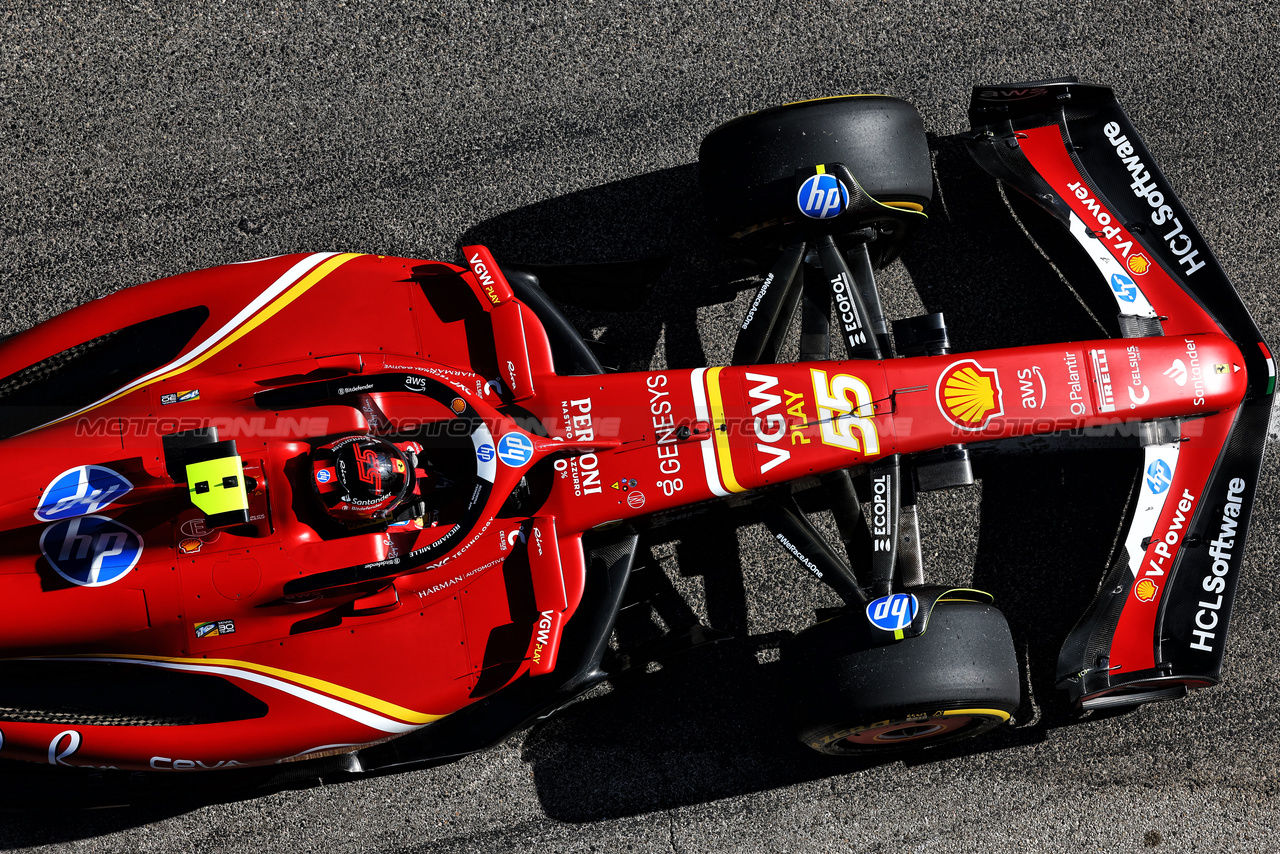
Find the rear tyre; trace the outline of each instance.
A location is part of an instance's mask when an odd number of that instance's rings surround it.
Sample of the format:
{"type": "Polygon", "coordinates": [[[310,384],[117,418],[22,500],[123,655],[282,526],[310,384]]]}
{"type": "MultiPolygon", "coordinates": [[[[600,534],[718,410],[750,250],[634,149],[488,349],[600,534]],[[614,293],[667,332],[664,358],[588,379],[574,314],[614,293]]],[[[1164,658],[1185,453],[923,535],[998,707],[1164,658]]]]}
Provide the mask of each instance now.
{"type": "Polygon", "coordinates": [[[983,733],[1007,721],[1020,702],[1020,685],[1016,658],[1007,623],[996,607],[969,601],[942,601],[935,606],[925,634],[883,646],[865,647],[865,615],[856,610],[807,629],[782,647],[782,663],[791,680],[799,738],[815,750],[833,755],[863,755],[929,746],[983,733]]]}
{"type": "MultiPolygon", "coordinates": [[[[912,105],[893,97],[872,95],[835,97],[794,103],[740,117],[713,130],[703,141],[699,157],[700,183],[713,230],[721,236],[744,241],[750,247],[776,244],[781,226],[802,219],[796,207],[795,170],[837,162],[845,164],[865,191],[881,203],[919,212],[931,200],[933,183],[929,151],[920,116],[912,105]]],[[[847,223],[849,229],[861,228],[867,223],[847,223]]]]}

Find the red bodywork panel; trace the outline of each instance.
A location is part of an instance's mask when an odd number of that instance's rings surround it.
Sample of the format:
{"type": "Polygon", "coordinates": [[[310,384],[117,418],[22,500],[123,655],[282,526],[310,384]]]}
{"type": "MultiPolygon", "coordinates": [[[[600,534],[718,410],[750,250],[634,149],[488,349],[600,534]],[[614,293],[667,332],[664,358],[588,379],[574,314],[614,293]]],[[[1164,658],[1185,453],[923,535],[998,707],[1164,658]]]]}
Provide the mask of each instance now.
{"type": "MultiPolygon", "coordinates": [[[[210,315],[177,356],[45,425],[0,442],[10,487],[0,513],[0,656],[96,662],[221,677],[266,705],[261,717],[184,726],[135,726],[9,721],[0,726],[0,756],[57,764],[179,770],[269,763],[362,745],[414,730],[510,683],[553,670],[560,631],[579,605],[586,581],[581,534],[594,528],[881,458],[959,443],[1174,416],[1222,415],[1185,421],[1186,456],[1176,475],[1192,483],[1212,461],[1246,385],[1240,353],[1228,338],[1187,327],[1172,337],[1050,345],[874,363],[832,362],[564,377],[554,374],[550,347],[537,317],[513,296],[484,247],[465,248],[472,271],[441,263],[363,255],[293,255],[206,270],[134,287],[69,312],[0,344],[0,375],[13,374],[80,343],[153,317],[203,304],[210,315]],[[493,486],[470,527],[451,527],[447,512],[421,530],[374,529],[333,537],[320,524],[306,456],[323,438],[370,431],[373,409],[335,400],[279,411],[259,407],[254,394],[333,379],[340,395],[363,395],[393,426],[447,424],[464,407],[485,425],[463,449],[493,486]],[[235,443],[248,489],[249,524],[216,530],[167,471],[162,435],[211,426],[235,443]],[[498,512],[521,478],[545,460],[552,472],[550,491],[533,516],[501,517],[498,512]],[[382,564],[382,580],[287,596],[286,585],[324,573],[382,564]],[[412,389],[371,391],[374,377],[420,376],[457,398],[452,407],[412,389]],[[398,563],[452,538],[435,562],[397,574],[398,563]]],[[[1129,633],[1150,645],[1150,629],[1121,625],[1116,656],[1129,633]]],[[[1178,508],[1170,501],[1156,531],[1166,530],[1178,508]]],[[[1140,667],[1141,643],[1128,653],[1140,667]]]]}

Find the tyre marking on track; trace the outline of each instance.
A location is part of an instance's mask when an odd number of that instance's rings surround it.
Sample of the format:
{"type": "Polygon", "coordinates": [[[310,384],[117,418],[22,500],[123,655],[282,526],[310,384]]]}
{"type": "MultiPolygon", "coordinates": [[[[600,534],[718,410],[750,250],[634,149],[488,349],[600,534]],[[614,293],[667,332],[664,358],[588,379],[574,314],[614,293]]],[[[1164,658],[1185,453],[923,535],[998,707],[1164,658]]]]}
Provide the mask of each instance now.
{"type": "Polygon", "coordinates": [[[713,432],[719,466],[720,475],[725,487],[731,492],[742,492],[747,490],[737,480],[734,474],[727,430],[727,422],[725,417],[719,380],[723,367],[708,368],[706,375],[713,432]]]}
{"type": "Polygon", "coordinates": [[[315,253],[299,261],[218,330],[182,357],[139,378],[101,399],[65,416],[24,432],[30,432],[76,417],[152,384],[173,378],[201,364],[250,332],[293,302],[334,270],[351,259],[359,257],[360,253],[315,253]]]}
{"type": "Polygon", "coordinates": [[[289,694],[380,731],[398,733],[408,732],[446,716],[419,712],[325,680],[253,662],[221,659],[189,659],[136,655],[94,655],[76,656],[40,656],[15,659],[24,660],[83,662],[97,661],[157,667],[167,669],[218,674],[251,681],[289,694]]]}
{"type": "MultiPolygon", "coordinates": [[[[714,496],[723,497],[731,494],[722,487],[719,478],[716,460],[716,452],[714,442],[699,442],[702,457],[704,473],[708,487],[714,496]]],[[[691,373],[691,382],[696,421],[710,423],[711,419],[705,390],[703,383],[707,368],[698,368],[691,373]]]]}

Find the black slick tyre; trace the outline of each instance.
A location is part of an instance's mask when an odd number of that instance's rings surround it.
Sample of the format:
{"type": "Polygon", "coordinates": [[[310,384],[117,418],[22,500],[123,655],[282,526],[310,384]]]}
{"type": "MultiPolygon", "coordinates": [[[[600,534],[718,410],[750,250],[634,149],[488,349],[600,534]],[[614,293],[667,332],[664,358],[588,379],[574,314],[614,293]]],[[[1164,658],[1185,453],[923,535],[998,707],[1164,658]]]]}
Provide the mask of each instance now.
{"type": "Polygon", "coordinates": [[[909,103],[886,95],[834,97],[794,103],[740,117],[716,128],[702,141],[699,157],[699,179],[713,231],[720,235],[762,245],[776,239],[777,227],[797,219],[795,175],[797,169],[838,162],[847,166],[863,189],[880,203],[918,212],[931,200],[933,183],[929,151],[920,115],[909,103]]]}
{"type": "Polygon", "coordinates": [[[861,611],[846,613],[803,631],[782,648],[782,664],[790,679],[799,738],[815,750],[832,755],[865,755],[934,745],[979,734],[1009,720],[1021,697],[1016,658],[1007,622],[996,608],[975,601],[939,601],[923,635],[868,649],[862,625],[867,619],[861,611]]]}

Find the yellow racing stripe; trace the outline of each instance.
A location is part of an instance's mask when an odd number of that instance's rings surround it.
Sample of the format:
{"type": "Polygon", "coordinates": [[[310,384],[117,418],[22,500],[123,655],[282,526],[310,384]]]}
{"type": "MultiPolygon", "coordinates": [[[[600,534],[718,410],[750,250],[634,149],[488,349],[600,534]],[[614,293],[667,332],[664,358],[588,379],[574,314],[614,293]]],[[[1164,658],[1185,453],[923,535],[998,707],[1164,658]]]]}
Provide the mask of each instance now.
{"type": "Polygon", "coordinates": [[[173,378],[203,363],[255,329],[302,296],[312,287],[345,263],[361,255],[363,253],[344,253],[335,256],[322,263],[220,342],[205,353],[180,368],[158,377],[147,385],[173,378]]]}
{"type": "Polygon", "coordinates": [[[346,262],[361,255],[363,253],[344,253],[329,258],[230,333],[226,337],[200,356],[181,366],[145,382],[128,386],[100,401],[42,426],[49,426],[86,413],[140,390],[180,375],[203,363],[252,331],[303,295],[312,287],[346,262]]]}
{"type": "Polygon", "coordinates": [[[122,659],[182,665],[197,668],[201,666],[219,666],[248,670],[287,681],[319,691],[379,713],[412,724],[425,724],[441,719],[446,715],[418,712],[388,701],[321,679],[253,662],[225,659],[201,658],[182,658],[133,654],[84,654],[72,656],[56,656],[40,657],[45,659],[69,658],[83,659],[96,658],[122,659]]]}
{"type": "Polygon", "coordinates": [[[731,492],[742,492],[747,490],[736,479],[733,468],[719,379],[723,367],[715,367],[707,370],[706,375],[710,411],[720,473],[725,488],[731,492]]]}

